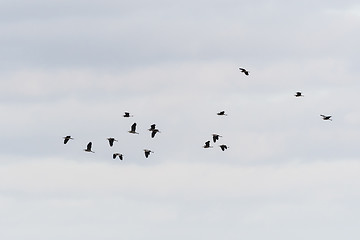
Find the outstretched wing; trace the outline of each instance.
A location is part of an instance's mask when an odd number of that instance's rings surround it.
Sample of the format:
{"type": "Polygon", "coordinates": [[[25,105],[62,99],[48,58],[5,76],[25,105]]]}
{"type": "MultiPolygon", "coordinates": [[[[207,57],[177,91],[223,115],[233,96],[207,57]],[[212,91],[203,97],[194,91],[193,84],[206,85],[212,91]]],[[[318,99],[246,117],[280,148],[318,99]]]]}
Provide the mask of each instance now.
{"type": "Polygon", "coordinates": [[[131,127],[131,131],[134,132],[136,131],[136,125],[138,124],[134,123],[131,127]]]}

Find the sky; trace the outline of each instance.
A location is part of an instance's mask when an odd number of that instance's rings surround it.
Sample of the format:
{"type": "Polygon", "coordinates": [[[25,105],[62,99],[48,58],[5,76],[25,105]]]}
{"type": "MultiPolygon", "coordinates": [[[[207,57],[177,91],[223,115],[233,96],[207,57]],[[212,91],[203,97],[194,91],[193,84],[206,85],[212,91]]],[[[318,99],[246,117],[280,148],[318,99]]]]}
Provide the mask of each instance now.
{"type": "Polygon", "coordinates": [[[355,1],[284,1],[185,0],[176,2],[161,0],[148,1],[20,0],[0,0],[0,158],[0,238],[10,240],[84,239],[175,240],[220,239],[277,240],[358,239],[360,218],[360,167],[358,143],[360,139],[359,80],[360,5],[355,1]],[[214,133],[221,134],[221,138],[208,149],[202,147],[214,133]],[[148,130],[151,124],[156,124],[160,132],[152,139],[148,130]],[[115,151],[124,154],[124,161],[111,159],[115,151]],[[127,132],[135,121],[138,127],[136,136],[127,132]],[[82,151],[91,140],[95,154],[82,151]],[[109,136],[118,140],[111,149],[107,142],[109,136]],[[334,121],[323,121],[319,114],[330,115],[334,121]],[[63,145],[63,136],[71,135],[74,139],[63,145]],[[146,159],[143,149],[150,149],[154,152],[146,159]],[[250,71],[249,77],[240,72],[239,66],[250,71]],[[230,146],[226,151],[221,151],[219,144],[230,146]],[[123,118],[125,110],[135,116],[123,118]],[[300,90],[305,97],[293,97],[300,90]],[[223,109],[228,116],[216,116],[223,109]]]}

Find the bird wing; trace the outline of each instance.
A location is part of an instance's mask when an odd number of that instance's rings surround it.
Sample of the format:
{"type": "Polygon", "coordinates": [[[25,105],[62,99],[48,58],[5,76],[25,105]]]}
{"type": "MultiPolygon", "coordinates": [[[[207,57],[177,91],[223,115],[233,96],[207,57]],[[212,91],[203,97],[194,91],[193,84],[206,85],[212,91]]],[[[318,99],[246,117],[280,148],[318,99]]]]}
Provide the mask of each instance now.
{"type": "Polygon", "coordinates": [[[119,156],[120,160],[123,160],[123,155],[121,153],[119,156]]]}
{"type": "Polygon", "coordinates": [[[138,124],[134,123],[131,127],[131,131],[135,132],[136,130],[136,125],[138,124]]]}
{"type": "Polygon", "coordinates": [[[92,146],[92,142],[89,142],[87,145],[87,150],[90,150],[91,151],[92,146]]]}
{"type": "Polygon", "coordinates": [[[117,155],[115,152],[113,155],[113,159],[115,159],[117,155]]]}
{"type": "Polygon", "coordinates": [[[154,130],[156,128],[156,124],[152,124],[150,128],[150,130],[154,130]]]}
{"type": "Polygon", "coordinates": [[[109,142],[109,144],[112,148],[114,142],[114,138],[109,138],[108,140],[109,142]]]}
{"type": "Polygon", "coordinates": [[[154,138],[157,132],[158,131],[153,130],[151,134],[151,137],[154,138]]]}
{"type": "Polygon", "coordinates": [[[150,153],[149,151],[145,151],[145,156],[147,159],[150,153]]]}
{"type": "Polygon", "coordinates": [[[65,137],[64,140],[64,144],[66,144],[69,140],[69,138],[65,137]]]}

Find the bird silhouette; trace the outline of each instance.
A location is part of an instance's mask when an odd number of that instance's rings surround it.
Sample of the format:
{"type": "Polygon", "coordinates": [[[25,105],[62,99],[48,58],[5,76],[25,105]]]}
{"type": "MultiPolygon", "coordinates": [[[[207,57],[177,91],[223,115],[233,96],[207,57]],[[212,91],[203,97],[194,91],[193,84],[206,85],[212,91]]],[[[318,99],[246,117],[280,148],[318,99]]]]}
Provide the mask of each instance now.
{"type": "Polygon", "coordinates": [[[247,71],[247,70],[243,68],[240,68],[238,69],[246,75],[249,75],[249,71],[247,71]]]}
{"type": "Polygon", "coordinates": [[[140,134],[136,132],[136,128],[137,124],[135,123],[133,123],[131,127],[131,130],[127,132],[134,134],[140,134]]]}
{"type": "Polygon", "coordinates": [[[113,159],[116,159],[117,155],[121,161],[122,159],[123,161],[123,155],[119,153],[114,153],[113,155],[113,159]]]}
{"type": "Polygon", "coordinates": [[[204,146],[202,147],[205,148],[212,148],[212,146],[210,146],[210,141],[206,141],[204,146]]]}
{"type": "Polygon", "coordinates": [[[224,145],[219,145],[219,147],[220,147],[222,151],[224,151],[229,148],[228,146],[223,144],[224,145]]]}
{"type": "Polygon", "coordinates": [[[219,137],[223,137],[217,134],[212,134],[214,144],[218,139],[219,141],[219,137]]]}
{"type": "Polygon", "coordinates": [[[227,116],[227,114],[225,114],[225,111],[220,111],[222,112],[218,112],[217,115],[222,116],[227,116]]]}
{"type": "Polygon", "coordinates": [[[320,117],[321,116],[323,120],[328,120],[332,121],[331,117],[333,116],[329,116],[323,115],[321,113],[320,117]]]}
{"type": "Polygon", "coordinates": [[[298,97],[304,97],[304,94],[303,96],[301,92],[295,92],[297,93],[293,96],[298,97]]]}
{"type": "Polygon", "coordinates": [[[131,114],[129,112],[125,112],[123,116],[124,117],[133,117],[133,115],[129,115],[131,114]]]}
{"type": "Polygon", "coordinates": [[[144,149],[144,153],[146,158],[148,158],[150,154],[151,153],[155,153],[153,151],[146,149],[144,149]]]}
{"type": "Polygon", "coordinates": [[[109,142],[110,147],[112,147],[114,142],[114,141],[118,141],[114,138],[107,138],[107,139],[109,142]]]}
{"type": "Polygon", "coordinates": [[[86,149],[84,149],[84,151],[89,152],[95,153],[91,150],[92,146],[92,142],[89,142],[87,145],[86,149]]]}
{"type": "Polygon", "coordinates": [[[74,139],[70,136],[63,137],[64,139],[64,144],[66,144],[70,139],[74,139]]]}

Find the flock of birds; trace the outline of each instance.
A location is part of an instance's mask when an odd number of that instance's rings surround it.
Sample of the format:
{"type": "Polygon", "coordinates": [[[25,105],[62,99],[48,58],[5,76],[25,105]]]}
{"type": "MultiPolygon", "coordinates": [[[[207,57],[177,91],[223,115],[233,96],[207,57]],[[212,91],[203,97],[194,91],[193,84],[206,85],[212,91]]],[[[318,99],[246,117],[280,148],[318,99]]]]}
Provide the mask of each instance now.
{"type": "MultiPolygon", "coordinates": [[[[157,133],[160,133],[160,130],[156,128],[156,124],[152,124],[148,130],[151,132],[151,138],[154,138],[157,133]]],[[[137,123],[133,123],[131,126],[129,131],[128,132],[132,134],[140,134],[136,131],[137,123]]],[[[89,142],[84,150],[86,152],[96,153],[92,150],[92,142],[89,142]]],[[[118,140],[112,137],[108,138],[107,139],[110,147],[113,147],[115,141],[116,143],[118,140]]],[[[113,159],[116,159],[117,157],[121,160],[123,160],[123,154],[117,152],[112,154],[113,159]]],[[[73,140],[74,138],[70,135],[63,137],[64,140],[63,143],[66,144],[70,141],[68,140],[73,140]]],[[[147,159],[151,153],[155,153],[153,151],[148,149],[144,149],[144,154],[147,159]]],[[[126,118],[133,117],[129,112],[125,112],[123,116],[124,117],[126,118]]]]}
{"type": "MultiPolygon", "coordinates": [[[[156,128],[156,124],[152,124],[148,130],[151,132],[151,138],[154,138],[157,133],[160,133],[159,129],[156,128]]],[[[130,128],[129,133],[134,134],[138,134],[140,133],[136,132],[137,123],[133,123],[130,128]]],[[[92,142],[89,142],[84,150],[86,152],[96,153],[92,150],[92,142]]],[[[219,139],[219,138],[223,136],[214,133],[213,135],[212,133],[212,139],[213,143],[216,143],[219,139]]],[[[116,159],[117,157],[121,160],[123,160],[123,154],[117,152],[112,155],[113,159],[116,159]]],[[[72,136],[69,135],[62,138],[64,139],[63,144],[67,144],[69,140],[73,140],[72,136]]],[[[107,138],[110,147],[112,147],[115,141],[119,141],[114,138],[110,137],[111,138],[107,138]]],[[[153,151],[148,149],[144,149],[144,154],[147,159],[151,153],[155,153],[153,151]]],[[[214,147],[210,145],[211,141],[212,140],[207,140],[203,146],[203,148],[212,148],[214,147]]],[[[331,117],[333,116],[327,115],[326,115],[320,114],[323,120],[327,120],[332,121],[331,117]]],[[[226,150],[230,147],[224,144],[220,144],[219,146],[222,151],[226,150]]],[[[249,75],[249,71],[243,68],[239,68],[239,70],[247,76],[249,75]]],[[[134,117],[129,112],[125,112],[123,116],[123,117],[127,118],[134,117]]],[[[304,97],[303,93],[299,91],[297,92],[296,92],[294,96],[297,97],[304,97]]],[[[219,116],[227,116],[226,112],[225,111],[221,111],[216,114],[219,116]]]]}

